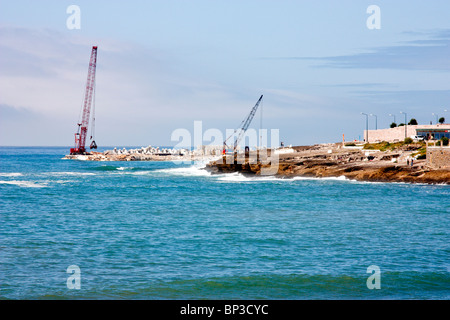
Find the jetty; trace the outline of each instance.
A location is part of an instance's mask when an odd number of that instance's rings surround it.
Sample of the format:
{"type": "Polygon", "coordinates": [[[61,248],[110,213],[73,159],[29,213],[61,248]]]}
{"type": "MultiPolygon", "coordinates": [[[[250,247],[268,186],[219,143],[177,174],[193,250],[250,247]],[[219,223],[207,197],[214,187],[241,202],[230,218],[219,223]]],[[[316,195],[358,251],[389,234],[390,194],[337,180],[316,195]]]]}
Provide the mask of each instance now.
{"type": "Polygon", "coordinates": [[[74,154],[66,155],[63,159],[95,161],[211,161],[219,158],[222,152],[221,146],[200,146],[193,150],[186,149],[166,148],[149,146],[145,147],[127,149],[114,147],[116,148],[102,152],[91,151],[80,154],[74,154]]]}

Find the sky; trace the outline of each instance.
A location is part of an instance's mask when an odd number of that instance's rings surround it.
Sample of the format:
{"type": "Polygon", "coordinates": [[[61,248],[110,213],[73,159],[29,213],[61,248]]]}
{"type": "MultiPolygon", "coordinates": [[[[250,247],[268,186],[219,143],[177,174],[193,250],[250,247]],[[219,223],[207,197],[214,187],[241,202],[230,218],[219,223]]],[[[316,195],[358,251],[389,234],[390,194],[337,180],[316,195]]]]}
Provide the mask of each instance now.
{"type": "Polygon", "coordinates": [[[306,145],[342,141],[343,133],[346,141],[362,139],[367,120],[360,112],[375,115],[369,117],[369,129],[388,127],[395,117],[397,123],[404,122],[404,111],[408,120],[413,117],[421,124],[436,123],[436,117],[450,118],[450,1],[382,1],[346,0],[342,1],[258,0],[208,0],[50,1],[0,0],[0,146],[72,146],[84,95],[91,46],[98,46],[95,105],[95,138],[98,146],[174,146],[178,142],[170,140],[174,131],[181,128],[194,133],[194,121],[202,121],[202,130],[217,129],[225,134],[227,129],[236,129],[262,94],[264,99],[252,123],[252,128],[279,129],[279,140],[286,145],[306,145]],[[74,4],[80,9],[79,28],[69,28],[73,12],[66,9],[74,4]],[[379,16],[368,10],[372,4],[379,8],[379,16]],[[368,28],[376,23],[380,28],[368,28]]]}

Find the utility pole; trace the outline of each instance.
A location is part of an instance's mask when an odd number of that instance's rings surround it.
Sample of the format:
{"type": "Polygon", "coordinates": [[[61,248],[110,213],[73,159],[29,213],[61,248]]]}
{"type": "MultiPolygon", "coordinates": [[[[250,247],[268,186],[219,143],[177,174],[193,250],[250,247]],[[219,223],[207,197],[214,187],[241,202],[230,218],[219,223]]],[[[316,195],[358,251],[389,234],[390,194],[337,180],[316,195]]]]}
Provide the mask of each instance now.
{"type": "Polygon", "coordinates": [[[368,114],[361,112],[361,114],[366,116],[366,143],[368,143],[368,114]]]}

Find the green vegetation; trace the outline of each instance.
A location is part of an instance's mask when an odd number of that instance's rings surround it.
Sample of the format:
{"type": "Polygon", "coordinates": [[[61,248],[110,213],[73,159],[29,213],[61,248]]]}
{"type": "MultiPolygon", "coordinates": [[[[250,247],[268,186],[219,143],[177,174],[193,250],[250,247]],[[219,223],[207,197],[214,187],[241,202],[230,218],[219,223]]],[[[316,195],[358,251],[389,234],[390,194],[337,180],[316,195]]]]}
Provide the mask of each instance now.
{"type": "Polygon", "coordinates": [[[410,146],[418,149],[418,151],[423,149],[425,153],[426,151],[426,146],[425,142],[422,141],[418,142],[414,142],[411,138],[407,138],[403,141],[391,143],[385,141],[377,143],[366,143],[363,148],[363,149],[370,150],[391,151],[401,148],[408,145],[412,145],[410,146]]]}
{"type": "Polygon", "coordinates": [[[386,142],[382,142],[378,143],[368,143],[364,145],[363,149],[372,150],[389,151],[387,150],[391,151],[403,145],[403,142],[392,143],[386,142]]]}
{"type": "Polygon", "coordinates": [[[404,123],[400,123],[398,126],[398,127],[405,126],[405,124],[404,123]]]}
{"type": "Polygon", "coordinates": [[[444,146],[448,146],[449,144],[449,139],[446,137],[442,137],[440,140],[442,141],[442,145],[444,146]]]}
{"type": "Polygon", "coordinates": [[[411,154],[412,157],[416,157],[416,159],[426,159],[426,146],[423,146],[417,150],[418,151],[411,154]]]}
{"type": "MultiPolygon", "coordinates": [[[[414,152],[410,155],[418,159],[426,159],[426,142],[422,141],[415,142],[409,137],[403,141],[391,143],[385,141],[376,143],[366,143],[362,149],[371,150],[390,151],[403,150],[414,150],[414,152]]],[[[443,145],[449,145],[449,139],[444,136],[441,140],[443,145]]],[[[437,141],[435,145],[440,145],[437,141]]]]}
{"type": "Polygon", "coordinates": [[[426,159],[426,153],[422,154],[419,154],[416,158],[416,159],[421,160],[422,159],[426,159]]]}
{"type": "Polygon", "coordinates": [[[409,137],[408,137],[404,139],[404,144],[409,144],[413,143],[413,139],[409,137]]]}
{"type": "Polygon", "coordinates": [[[345,146],[356,146],[356,144],[354,143],[346,143],[345,146]]]}
{"type": "Polygon", "coordinates": [[[408,125],[418,125],[418,123],[416,119],[414,118],[413,118],[409,121],[408,125]]]}
{"type": "Polygon", "coordinates": [[[441,124],[443,124],[445,122],[445,118],[444,117],[440,117],[442,118],[439,118],[438,122],[441,124]]]}
{"type": "Polygon", "coordinates": [[[397,125],[394,121],[392,124],[391,122],[390,128],[394,128],[398,126],[397,125]]]}

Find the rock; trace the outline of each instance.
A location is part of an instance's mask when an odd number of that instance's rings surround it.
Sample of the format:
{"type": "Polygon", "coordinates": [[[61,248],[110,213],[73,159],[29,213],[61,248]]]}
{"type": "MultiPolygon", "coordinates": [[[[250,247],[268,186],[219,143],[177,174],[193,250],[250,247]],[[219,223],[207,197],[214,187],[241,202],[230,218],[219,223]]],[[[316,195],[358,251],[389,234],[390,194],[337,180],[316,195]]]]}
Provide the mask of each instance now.
{"type": "MultiPolygon", "coordinates": [[[[294,156],[284,155],[280,160],[276,176],[281,177],[292,177],[296,176],[315,177],[339,177],[344,176],[350,179],[361,181],[386,182],[402,182],[436,184],[450,184],[450,170],[446,169],[434,170],[429,169],[424,171],[423,167],[424,163],[419,164],[413,168],[404,164],[393,164],[390,157],[384,158],[380,156],[371,161],[367,161],[367,157],[357,157],[353,151],[351,154],[342,154],[338,157],[331,158],[327,158],[327,149],[322,153],[308,153],[312,150],[306,150],[303,154],[294,156]],[[346,161],[341,161],[342,158],[349,159],[346,161]]],[[[233,163],[233,157],[229,156],[221,158],[221,161],[215,161],[207,164],[206,169],[212,173],[220,173],[241,172],[242,174],[261,175],[261,163],[251,164],[247,162],[238,163],[236,156],[233,163]]]]}

